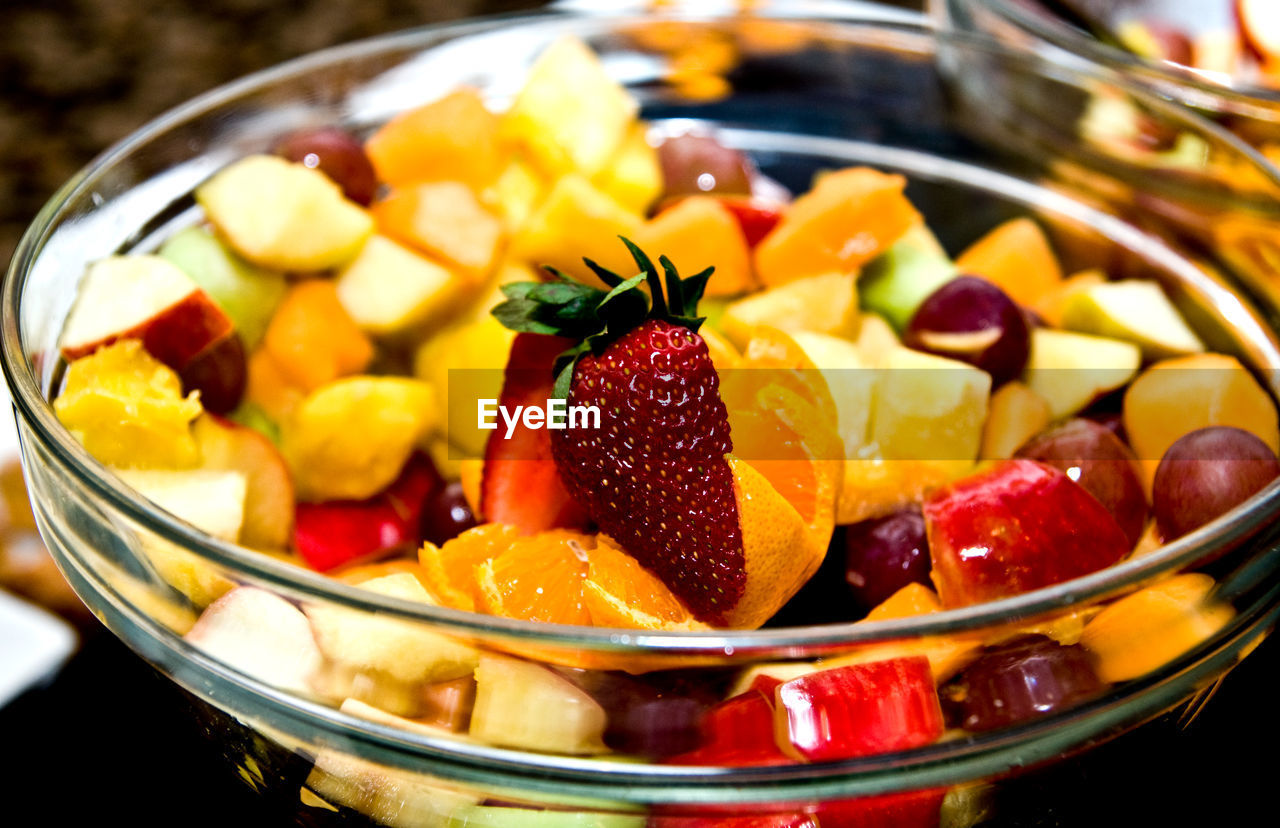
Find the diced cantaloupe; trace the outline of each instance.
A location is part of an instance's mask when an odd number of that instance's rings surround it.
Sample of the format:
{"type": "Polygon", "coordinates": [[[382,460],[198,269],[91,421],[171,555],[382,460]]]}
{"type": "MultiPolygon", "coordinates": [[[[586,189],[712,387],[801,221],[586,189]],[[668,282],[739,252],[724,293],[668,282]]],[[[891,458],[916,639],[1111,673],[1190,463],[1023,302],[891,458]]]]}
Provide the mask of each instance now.
{"type": "Polygon", "coordinates": [[[765,286],[772,286],[808,276],[832,272],[852,273],[881,253],[921,218],[904,194],[906,178],[857,166],[823,175],[809,192],[796,199],[777,226],[760,242],[755,251],[756,275],[765,286]]]}
{"type": "Polygon", "coordinates": [[[641,227],[633,240],[657,263],[660,255],[666,255],[686,278],[710,266],[716,269],[707,284],[705,294],[709,296],[726,296],[744,293],[753,287],[750,257],[746,239],[734,214],[717,199],[709,196],[692,196],[665,210],[641,227]]]}
{"type": "Polygon", "coordinates": [[[1034,307],[1046,296],[1056,289],[1062,280],[1062,269],[1044,233],[1035,221],[1026,217],[1019,217],[999,225],[968,247],[955,261],[960,272],[981,277],[997,285],[1015,301],[1025,306],[1034,307]]]}
{"type": "Polygon", "coordinates": [[[483,207],[469,186],[455,181],[439,181],[398,188],[372,206],[371,211],[381,233],[401,243],[437,258],[459,271],[478,279],[488,274],[494,264],[503,234],[502,221],[483,207]]]}
{"type": "Polygon", "coordinates": [[[498,176],[500,168],[500,151],[498,139],[498,117],[488,110],[476,90],[461,88],[436,101],[398,115],[372,135],[365,143],[365,149],[381,181],[394,187],[426,181],[443,180],[460,180],[479,190],[489,184],[498,176]]]}
{"type": "Polygon", "coordinates": [[[280,374],[291,384],[305,391],[310,391],[335,379],[364,370],[373,357],[373,345],[351,318],[338,298],[333,281],[316,279],[301,282],[293,286],[281,302],[265,333],[262,347],[271,357],[280,374]]]}

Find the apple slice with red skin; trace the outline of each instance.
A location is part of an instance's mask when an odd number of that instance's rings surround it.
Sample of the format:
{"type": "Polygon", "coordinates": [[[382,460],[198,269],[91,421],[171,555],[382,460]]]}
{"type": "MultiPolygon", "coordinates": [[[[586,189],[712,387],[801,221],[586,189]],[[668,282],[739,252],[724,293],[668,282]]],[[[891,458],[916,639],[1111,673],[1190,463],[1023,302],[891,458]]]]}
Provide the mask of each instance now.
{"type": "Polygon", "coordinates": [[[79,286],[79,292],[63,331],[60,345],[64,358],[70,361],[89,354],[100,347],[125,338],[140,339],[148,353],[181,374],[194,359],[234,331],[233,322],[201,288],[175,265],[155,255],[110,256],[91,264],[79,286]]]}
{"type": "Polygon", "coordinates": [[[775,713],[772,697],[761,691],[757,681],[749,690],[715,705],[706,712],[700,724],[701,744],[693,750],[667,759],[669,764],[743,767],[795,763],[793,759],[780,750],[775,739],[774,717],[775,713]]]}
{"type": "Polygon", "coordinates": [[[260,549],[283,549],[288,546],[293,530],[295,505],[294,488],[288,466],[276,446],[264,435],[256,430],[206,412],[193,423],[193,435],[200,450],[202,468],[212,470],[232,470],[244,472],[247,479],[245,518],[240,534],[240,542],[247,546],[260,549]]]}
{"type": "Polygon", "coordinates": [[[941,807],[946,794],[946,788],[934,788],[923,790],[825,802],[818,805],[811,811],[823,828],[936,828],[939,824],[941,807]]]}
{"type": "MultiPolygon", "coordinates": [[[[486,521],[517,526],[525,534],[556,528],[586,529],[591,519],[564,487],[551,454],[550,431],[544,428],[535,430],[518,423],[508,440],[504,421],[499,416],[498,427],[488,437],[481,483],[481,511],[486,521]]],[[[573,345],[568,339],[540,334],[520,333],[513,341],[505,372],[499,405],[514,413],[516,405],[544,408],[554,393],[553,363],[557,355],[573,345]]]]}
{"type": "Polygon", "coordinates": [[[1092,573],[1117,562],[1131,551],[1127,537],[1113,516],[1099,500],[1056,468],[1029,459],[1012,459],[935,491],[922,505],[933,566],[931,576],[944,607],[957,607],[1007,597],[1092,573]]]}
{"type": "Polygon", "coordinates": [[[934,742],[943,732],[944,722],[929,663],[922,655],[816,671],[778,685],[774,690],[776,741],[784,751],[806,761],[832,761],[908,749],[934,742]]]}
{"type": "Polygon", "coordinates": [[[371,498],[359,501],[341,500],[311,503],[299,502],[295,510],[294,546],[299,555],[312,568],[326,573],[343,565],[367,561],[400,547],[416,547],[420,542],[420,523],[423,506],[427,498],[444,486],[444,481],[429,459],[423,455],[414,455],[396,480],[387,489],[371,498]]]}
{"type": "Polygon", "coordinates": [[[184,394],[197,389],[200,393],[200,400],[205,410],[217,414],[228,413],[238,406],[244,394],[248,378],[247,358],[242,340],[237,332],[232,330],[191,358],[179,372],[184,394]]]}

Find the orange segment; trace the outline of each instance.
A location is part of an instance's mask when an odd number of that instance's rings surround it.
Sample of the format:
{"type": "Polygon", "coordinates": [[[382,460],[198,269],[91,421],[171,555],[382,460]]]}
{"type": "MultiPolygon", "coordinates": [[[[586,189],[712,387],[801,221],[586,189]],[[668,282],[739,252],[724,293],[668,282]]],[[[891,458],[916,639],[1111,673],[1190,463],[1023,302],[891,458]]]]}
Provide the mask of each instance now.
{"type": "Polygon", "coordinates": [[[476,609],[474,569],[511,546],[520,533],[515,527],[497,524],[484,524],[467,531],[440,547],[425,542],[419,552],[419,561],[426,575],[428,590],[442,606],[472,611],[476,609]]]}
{"type": "Polygon", "coordinates": [[[583,599],[593,624],[597,626],[639,629],[672,630],[707,629],[706,625],[696,621],[688,610],[664,584],[606,536],[599,536],[597,547],[588,554],[588,575],[583,584],[583,599]]]}
{"type": "Polygon", "coordinates": [[[566,530],[553,530],[524,538],[507,550],[474,568],[480,608],[493,615],[552,623],[586,625],[592,620],[582,599],[583,582],[588,571],[588,552],[595,547],[594,537],[566,530]]]}

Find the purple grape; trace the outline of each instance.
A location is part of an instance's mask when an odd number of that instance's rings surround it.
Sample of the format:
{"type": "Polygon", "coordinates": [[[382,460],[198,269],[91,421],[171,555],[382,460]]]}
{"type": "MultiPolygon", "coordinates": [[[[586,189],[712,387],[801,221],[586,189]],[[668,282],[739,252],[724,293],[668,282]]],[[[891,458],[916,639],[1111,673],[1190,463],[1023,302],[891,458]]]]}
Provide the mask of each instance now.
{"type": "Polygon", "coordinates": [[[1164,454],[1156,470],[1153,485],[1153,509],[1161,535],[1167,541],[1175,539],[1215,519],[1238,505],[1263,488],[1280,474],[1280,460],[1260,438],[1245,430],[1224,426],[1211,426],[1190,432],[1174,442],[1164,454]]]}
{"type": "Polygon", "coordinates": [[[654,673],[642,676],[630,676],[619,673],[565,668],[561,672],[595,699],[606,710],[607,722],[603,738],[605,745],[616,751],[657,759],[684,753],[697,747],[701,738],[700,724],[706,711],[722,699],[713,682],[695,673],[654,673]]]}
{"type": "Polygon", "coordinates": [[[375,171],[359,140],[344,130],[334,127],[323,127],[315,129],[298,131],[283,138],[275,147],[275,153],[287,159],[319,170],[340,186],[348,199],[363,206],[368,206],[376,195],[378,183],[375,171]]]}
{"type": "Polygon", "coordinates": [[[845,560],[845,577],[855,601],[866,611],[874,608],[903,587],[913,583],[929,584],[930,560],[923,516],[918,508],[910,508],[885,517],[865,521],[845,527],[844,538],[845,560]]]}
{"type": "Polygon", "coordinates": [[[1058,425],[1033,438],[1017,450],[1015,456],[1035,460],[1057,468],[1096,497],[1113,515],[1131,544],[1136,544],[1144,531],[1149,511],[1136,460],[1131,450],[1106,426],[1093,420],[1077,418],[1058,425]]]}
{"type": "Polygon", "coordinates": [[[961,275],[944,284],[923,301],[910,321],[904,334],[904,344],[912,348],[969,363],[989,373],[995,387],[1021,375],[1029,356],[1030,338],[1026,317],[1020,307],[997,286],[978,277],[961,275]]]}
{"type": "Polygon", "coordinates": [[[463,492],[462,484],[456,480],[441,487],[437,487],[424,503],[421,516],[420,535],[423,540],[439,545],[469,529],[476,526],[478,522],[463,492]]]}
{"type": "Polygon", "coordinates": [[[743,152],[725,146],[710,134],[688,133],[666,139],[658,148],[658,156],[662,171],[665,197],[712,193],[723,194],[751,195],[754,167],[743,152]]]}
{"type": "Polygon", "coordinates": [[[1026,635],[992,648],[979,657],[943,689],[944,707],[960,726],[969,731],[987,731],[1066,709],[1104,689],[1105,685],[1097,675],[1090,654],[1081,647],[1063,645],[1044,635],[1026,635]]]}

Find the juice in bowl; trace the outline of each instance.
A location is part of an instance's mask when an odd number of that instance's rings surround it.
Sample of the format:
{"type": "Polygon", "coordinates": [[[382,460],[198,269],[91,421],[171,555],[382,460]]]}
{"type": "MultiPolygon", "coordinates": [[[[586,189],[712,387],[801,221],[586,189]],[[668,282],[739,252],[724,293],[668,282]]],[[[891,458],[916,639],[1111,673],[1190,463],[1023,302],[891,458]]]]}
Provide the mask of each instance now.
{"type": "Polygon", "coordinates": [[[112,151],[55,197],[24,241],[5,287],[4,346],[38,521],[67,578],[108,627],[178,684],[268,809],[311,823],[358,821],[395,825],[967,825],[975,819],[974,785],[1124,731],[1211,686],[1275,620],[1274,561],[1266,552],[1276,496],[1275,304],[1212,246],[1187,251],[1154,212],[1137,221],[1134,195],[1273,222],[1277,181],[1240,142],[1115,82],[1044,65],[1031,56],[907,25],[769,17],[685,18],[550,15],[417,31],[320,54],[194,101],[112,151]],[[1089,130],[1088,102],[1105,94],[1197,144],[1199,165],[1089,130]],[[1246,185],[1225,188],[1214,172],[1227,164],[1254,170],[1246,185]],[[1029,129],[1016,114],[1031,102],[1052,108],[1029,129]]]}

